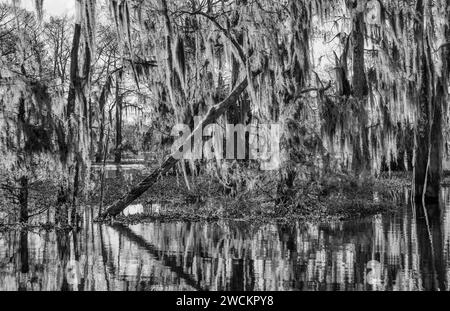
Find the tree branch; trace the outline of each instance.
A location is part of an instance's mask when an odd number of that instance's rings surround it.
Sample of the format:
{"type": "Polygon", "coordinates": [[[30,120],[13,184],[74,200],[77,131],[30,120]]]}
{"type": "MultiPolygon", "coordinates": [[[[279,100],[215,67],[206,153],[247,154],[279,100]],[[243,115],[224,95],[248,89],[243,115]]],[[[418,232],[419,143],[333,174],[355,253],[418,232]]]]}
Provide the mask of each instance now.
{"type": "Polygon", "coordinates": [[[206,18],[212,22],[230,41],[236,49],[238,53],[240,59],[243,65],[246,66],[247,57],[245,55],[241,46],[237,41],[231,34],[231,33],[219,24],[215,18],[199,10],[191,12],[182,10],[181,13],[183,13],[191,15],[200,15],[206,18]]]}

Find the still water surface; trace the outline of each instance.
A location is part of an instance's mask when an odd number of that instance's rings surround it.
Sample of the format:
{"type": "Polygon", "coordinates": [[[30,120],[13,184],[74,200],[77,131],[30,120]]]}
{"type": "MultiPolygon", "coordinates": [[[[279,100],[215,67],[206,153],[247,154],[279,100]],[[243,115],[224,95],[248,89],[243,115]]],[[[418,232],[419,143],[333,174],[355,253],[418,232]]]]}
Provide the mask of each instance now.
{"type": "MultiPolygon", "coordinates": [[[[272,224],[257,226],[243,222],[223,221],[212,223],[196,223],[182,222],[162,223],[158,222],[127,226],[119,225],[111,226],[91,223],[92,215],[90,211],[85,212],[83,229],[76,234],[58,232],[18,232],[0,233],[0,290],[281,290],[449,290],[450,271],[450,189],[442,189],[442,205],[429,207],[430,237],[421,207],[406,206],[393,215],[377,215],[360,220],[322,224],[298,223],[289,226],[272,224]]],[[[134,210],[139,212],[140,207],[135,205],[134,210]]]]}

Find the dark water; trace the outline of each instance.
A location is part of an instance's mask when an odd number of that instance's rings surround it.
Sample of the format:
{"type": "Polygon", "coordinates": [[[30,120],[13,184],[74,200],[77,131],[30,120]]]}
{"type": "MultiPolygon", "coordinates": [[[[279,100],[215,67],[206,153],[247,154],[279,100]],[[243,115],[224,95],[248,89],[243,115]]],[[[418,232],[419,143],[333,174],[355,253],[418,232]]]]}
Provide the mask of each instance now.
{"type": "MultiPolygon", "coordinates": [[[[226,221],[208,224],[179,222],[142,224],[129,226],[112,226],[92,224],[90,211],[85,212],[83,229],[77,233],[32,233],[18,232],[0,233],[0,290],[280,290],[448,290],[450,273],[450,189],[442,189],[442,206],[428,206],[430,228],[428,232],[422,208],[409,205],[393,215],[378,215],[362,220],[341,223],[323,224],[298,223],[290,226],[282,225],[254,226],[248,223],[226,221]]],[[[134,206],[134,212],[138,212],[143,206],[134,206]]]]}

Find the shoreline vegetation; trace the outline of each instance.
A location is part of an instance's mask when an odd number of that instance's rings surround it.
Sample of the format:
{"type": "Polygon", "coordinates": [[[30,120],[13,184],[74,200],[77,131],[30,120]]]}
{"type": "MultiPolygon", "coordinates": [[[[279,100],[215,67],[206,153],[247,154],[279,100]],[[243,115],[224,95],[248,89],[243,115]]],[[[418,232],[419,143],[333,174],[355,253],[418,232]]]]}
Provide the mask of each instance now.
{"type": "MultiPolygon", "coordinates": [[[[109,224],[120,223],[125,225],[153,222],[197,222],[240,221],[255,224],[271,223],[318,222],[346,221],[368,217],[377,214],[395,213],[399,208],[407,204],[407,196],[411,185],[411,177],[409,173],[394,173],[390,176],[357,178],[342,174],[324,177],[313,180],[300,182],[283,197],[277,194],[275,180],[269,173],[267,176],[257,175],[257,181],[247,177],[246,191],[236,191],[237,185],[232,188],[220,183],[216,179],[206,175],[194,176],[188,190],[180,176],[168,174],[159,180],[150,191],[137,200],[131,208],[135,207],[134,212],[127,209],[115,217],[109,217],[95,222],[109,224]]],[[[50,220],[52,216],[47,213],[47,220],[44,220],[46,211],[39,203],[48,204],[52,193],[48,183],[42,183],[30,191],[30,197],[36,196],[32,204],[39,210],[43,211],[36,221],[31,221],[27,224],[21,223],[0,223],[0,231],[19,230],[74,230],[76,225],[65,222],[59,224],[50,220]]],[[[110,204],[116,200],[134,183],[142,179],[146,170],[126,174],[122,171],[114,178],[109,178],[105,183],[103,206],[110,204]]],[[[100,202],[99,191],[100,184],[95,182],[91,194],[79,205],[97,215],[100,202]]]]}
{"type": "Polygon", "coordinates": [[[369,177],[363,180],[358,180],[344,175],[319,181],[305,182],[292,189],[292,193],[285,197],[279,197],[271,191],[270,181],[264,187],[256,186],[251,190],[235,194],[223,195],[222,184],[213,182],[210,178],[202,178],[196,183],[191,185],[192,189],[188,191],[185,187],[177,188],[175,178],[166,178],[165,182],[158,182],[152,191],[142,197],[136,204],[146,206],[155,205],[159,207],[159,212],[152,211],[127,215],[123,213],[113,218],[104,220],[129,224],[157,221],[211,221],[228,220],[258,223],[277,222],[275,223],[344,221],[370,216],[375,214],[395,212],[397,208],[406,204],[404,190],[410,186],[410,180],[406,174],[400,174],[394,177],[377,179],[369,177]]]}

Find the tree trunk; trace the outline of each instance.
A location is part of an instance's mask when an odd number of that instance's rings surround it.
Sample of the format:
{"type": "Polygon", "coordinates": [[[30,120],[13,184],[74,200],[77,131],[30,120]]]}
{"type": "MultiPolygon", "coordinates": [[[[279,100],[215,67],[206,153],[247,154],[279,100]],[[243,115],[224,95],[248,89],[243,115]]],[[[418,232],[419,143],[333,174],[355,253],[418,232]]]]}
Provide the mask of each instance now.
{"type": "Polygon", "coordinates": [[[352,40],[353,46],[353,68],[352,87],[353,95],[358,102],[357,105],[360,130],[359,135],[353,137],[353,151],[352,169],[358,177],[362,171],[371,170],[368,137],[368,119],[366,105],[367,105],[368,85],[365,70],[365,63],[364,38],[365,34],[364,13],[362,12],[356,12],[353,18],[352,40]]]}
{"type": "MultiPolygon", "coordinates": [[[[309,56],[310,54],[311,30],[311,20],[308,11],[308,6],[304,1],[289,0],[290,20],[291,26],[293,30],[292,41],[290,45],[288,59],[293,59],[289,73],[289,79],[294,88],[290,90],[288,89],[284,96],[285,105],[296,107],[289,114],[281,113],[279,124],[288,124],[290,118],[295,119],[304,111],[302,105],[296,105],[295,94],[306,86],[310,77],[310,71],[311,65],[309,56]]],[[[297,174],[297,166],[298,164],[296,150],[299,146],[294,142],[302,140],[301,134],[292,127],[285,126],[281,138],[281,144],[286,146],[283,152],[282,158],[288,159],[285,164],[280,170],[280,179],[277,188],[277,194],[281,202],[291,197],[297,174]]]]}
{"type": "Polygon", "coordinates": [[[28,273],[29,271],[29,261],[28,240],[28,231],[25,229],[20,231],[20,245],[19,250],[20,248],[20,254],[19,258],[20,258],[21,273],[28,273]]]}
{"type": "MultiPolygon", "coordinates": [[[[103,162],[101,172],[101,176],[100,195],[100,205],[98,215],[100,216],[102,212],[103,208],[104,189],[105,170],[107,154],[106,151],[104,155],[103,162]]],[[[110,128],[108,128],[108,132],[106,140],[106,146],[105,150],[108,150],[109,138],[109,134],[110,128]]]]}
{"type": "MultiPolygon", "coordinates": [[[[244,124],[244,117],[243,119],[244,112],[242,100],[241,101],[241,105],[239,105],[239,101],[233,104],[230,108],[226,113],[226,119],[228,123],[233,125],[240,124],[244,124]]],[[[231,66],[232,64],[231,73],[231,89],[235,87],[238,82],[239,74],[241,70],[240,61],[233,53],[231,56],[231,66]]],[[[233,16],[231,28],[235,28],[238,24],[239,18],[239,11],[236,11],[233,16]]],[[[239,30],[239,32],[236,36],[236,40],[238,44],[243,45],[243,32],[239,30]]],[[[237,6],[241,5],[240,1],[237,1],[237,6]]],[[[238,142],[235,138],[235,144],[238,142]]],[[[234,150],[237,150],[236,145],[235,146],[234,150]]]]}
{"type": "Polygon", "coordinates": [[[97,151],[95,159],[96,164],[97,163],[101,163],[104,157],[103,153],[107,154],[107,150],[103,150],[104,133],[105,129],[105,115],[104,106],[100,106],[101,114],[100,124],[99,133],[99,139],[97,145],[97,151]]]}
{"type": "Polygon", "coordinates": [[[19,196],[20,212],[20,216],[19,221],[23,223],[27,223],[28,221],[28,179],[25,175],[20,178],[20,189],[19,196]]]}
{"type": "Polygon", "coordinates": [[[364,34],[365,30],[364,19],[364,12],[359,12],[354,16],[353,25],[352,35],[353,47],[353,77],[352,81],[354,97],[361,99],[368,95],[368,88],[366,76],[365,72],[364,41],[364,34]]]}
{"type": "Polygon", "coordinates": [[[81,92],[82,87],[78,69],[79,59],[79,52],[81,37],[81,25],[79,20],[75,22],[70,59],[70,83],[67,101],[66,112],[66,120],[68,124],[67,145],[67,150],[65,162],[67,163],[66,179],[64,183],[60,188],[58,196],[58,206],[57,220],[66,224],[68,220],[67,217],[67,204],[71,201],[71,197],[73,194],[73,181],[75,165],[74,162],[74,154],[76,153],[77,129],[77,120],[76,115],[77,97],[81,92]]]}
{"type": "MultiPolygon", "coordinates": [[[[21,176],[19,183],[19,194],[18,198],[20,207],[19,221],[26,223],[28,220],[28,180],[27,176],[21,176]]],[[[26,111],[25,108],[25,102],[22,96],[19,102],[18,113],[18,123],[19,127],[23,127],[26,121],[25,118],[26,111]]],[[[22,131],[18,129],[17,134],[17,145],[20,146],[22,138],[22,131]]]]}
{"type": "MultiPolygon", "coordinates": [[[[95,159],[96,163],[100,163],[103,161],[104,157],[103,153],[107,154],[108,150],[104,150],[103,147],[104,143],[105,127],[105,118],[106,120],[105,112],[105,108],[109,90],[110,86],[109,67],[108,68],[108,76],[107,80],[104,85],[99,99],[100,120],[99,131],[99,139],[97,145],[97,150],[95,159]]],[[[107,139],[109,138],[108,136],[107,139]]]]}
{"type": "MultiPolygon", "coordinates": [[[[187,103],[185,89],[185,66],[184,43],[180,36],[175,37],[169,15],[168,5],[166,0],[161,0],[162,12],[164,19],[166,38],[166,42],[165,46],[166,52],[166,84],[170,100],[174,109],[176,119],[178,123],[189,124],[193,117],[189,105],[184,104],[187,103]],[[174,38],[177,38],[177,43],[173,46],[174,38]]],[[[180,168],[184,178],[186,186],[190,190],[189,180],[187,176],[186,165],[185,161],[181,161],[180,168]]]]}
{"type": "Polygon", "coordinates": [[[115,159],[115,163],[121,163],[122,153],[122,97],[120,94],[120,85],[119,78],[120,80],[119,76],[116,80],[116,138],[115,159]]]}
{"type": "MultiPolygon", "coordinates": [[[[441,78],[437,81],[431,54],[432,53],[428,41],[429,40],[427,26],[423,20],[424,4],[421,0],[417,1],[417,9],[420,19],[416,21],[415,30],[419,42],[417,44],[418,48],[420,76],[420,86],[418,100],[418,109],[417,124],[415,134],[416,157],[414,166],[415,190],[416,201],[421,202],[423,198],[427,201],[439,202],[440,185],[442,174],[442,155],[443,145],[442,122],[442,108],[446,100],[446,91],[447,85],[442,85],[441,78]]],[[[446,81],[445,76],[442,81],[446,81]]]]}
{"type": "MultiPolygon", "coordinates": [[[[163,163],[160,167],[155,170],[136,186],[131,189],[127,194],[107,208],[104,213],[102,213],[100,218],[104,218],[108,216],[116,216],[131,203],[139,197],[156,182],[159,176],[167,172],[179,161],[175,158],[175,154],[171,154],[163,163]]],[[[190,141],[197,135],[202,135],[203,128],[207,125],[212,123],[219,117],[226,112],[227,109],[236,102],[239,97],[248,85],[248,81],[246,77],[231,93],[225,100],[209,109],[205,117],[197,126],[190,135],[186,138],[185,142],[190,141]]]]}
{"type": "MultiPolygon", "coordinates": [[[[87,150],[89,150],[88,140],[89,142],[89,112],[88,101],[86,95],[88,93],[89,87],[91,64],[91,50],[86,38],[85,39],[83,59],[80,59],[81,40],[83,36],[81,16],[83,16],[82,11],[87,9],[88,2],[76,0],[76,18],[75,22],[70,60],[70,81],[65,118],[68,124],[67,144],[68,149],[66,156],[66,180],[60,191],[63,192],[58,196],[61,198],[66,197],[71,204],[76,201],[76,196],[81,193],[84,180],[86,176],[86,161],[89,161],[89,152],[84,151],[84,144],[87,150]]],[[[90,23],[89,17],[87,17],[86,23],[90,23]]]]}
{"type": "Polygon", "coordinates": [[[439,200],[440,184],[442,176],[442,159],[443,145],[442,122],[442,94],[433,99],[429,99],[424,89],[420,97],[419,109],[418,128],[416,131],[416,150],[415,173],[415,193],[417,201],[421,201],[423,195],[425,194],[425,200],[436,202],[439,200]],[[426,189],[424,187],[426,181],[426,189]]]}
{"type": "Polygon", "coordinates": [[[79,89],[81,89],[80,80],[78,77],[78,60],[79,60],[78,56],[80,43],[81,31],[81,24],[76,23],[74,28],[73,41],[72,43],[70,72],[70,84],[68,98],[67,108],[66,113],[66,117],[69,118],[75,113],[76,99],[76,94],[79,89]]]}

